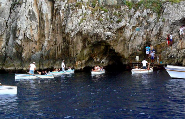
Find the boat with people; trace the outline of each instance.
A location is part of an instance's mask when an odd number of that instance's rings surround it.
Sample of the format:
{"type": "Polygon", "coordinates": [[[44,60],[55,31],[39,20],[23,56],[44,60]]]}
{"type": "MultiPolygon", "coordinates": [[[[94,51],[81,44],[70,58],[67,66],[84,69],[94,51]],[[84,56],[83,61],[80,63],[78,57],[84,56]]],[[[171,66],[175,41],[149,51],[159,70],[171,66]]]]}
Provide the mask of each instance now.
{"type": "Polygon", "coordinates": [[[98,71],[91,71],[91,74],[101,74],[105,73],[105,69],[98,71]]]}
{"type": "Polygon", "coordinates": [[[55,77],[51,74],[42,75],[40,74],[15,74],[15,80],[20,79],[50,79],[55,77]]]}
{"type": "Polygon", "coordinates": [[[54,77],[58,77],[64,74],[64,71],[51,71],[53,72],[48,72],[48,74],[50,74],[54,76],[54,77]]]}
{"type": "Polygon", "coordinates": [[[183,66],[177,66],[171,65],[167,65],[165,68],[168,73],[169,74],[171,78],[180,78],[185,79],[185,67],[183,66]]]}
{"type": "Polygon", "coordinates": [[[75,70],[73,69],[69,69],[65,71],[64,74],[73,74],[75,70]]]}
{"type": "Polygon", "coordinates": [[[73,69],[67,69],[69,70],[61,71],[56,71],[50,72],[47,74],[51,74],[55,77],[58,77],[63,75],[64,74],[70,74],[74,73],[75,70],[73,69]]]}
{"type": "Polygon", "coordinates": [[[92,76],[94,74],[101,74],[105,73],[105,69],[102,68],[104,67],[96,66],[95,65],[94,70],[93,68],[91,72],[92,76]]]}
{"type": "Polygon", "coordinates": [[[6,94],[11,95],[17,94],[17,86],[1,85],[0,86],[0,95],[8,95],[6,94]]]}
{"type": "Polygon", "coordinates": [[[152,67],[148,69],[136,68],[135,68],[131,70],[132,74],[139,73],[148,73],[153,72],[153,68],[152,67]]]}
{"type": "Polygon", "coordinates": [[[135,67],[131,70],[132,74],[141,73],[149,73],[153,72],[153,67],[150,67],[150,62],[149,64],[145,59],[141,62],[142,64],[142,68],[139,68],[138,64],[137,66],[133,66],[135,67]],[[148,67],[147,65],[148,64],[148,67]]]}

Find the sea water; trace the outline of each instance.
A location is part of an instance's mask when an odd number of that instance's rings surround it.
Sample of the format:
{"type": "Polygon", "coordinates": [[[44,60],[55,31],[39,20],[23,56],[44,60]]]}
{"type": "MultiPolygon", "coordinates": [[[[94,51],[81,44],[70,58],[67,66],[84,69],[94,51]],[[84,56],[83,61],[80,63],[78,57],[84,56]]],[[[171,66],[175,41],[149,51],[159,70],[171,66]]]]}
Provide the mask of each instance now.
{"type": "Polygon", "coordinates": [[[105,74],[97,75],[91,75],[90,73],[80,72],[68,75],[63,75],[59,77],[52,79],[45,79],[27,80],[15,81],[14,74],[0,74],[0,82],[5,85],[13,85],[17,86],[17,95],[0,95],[0,118],[62,118],[66,119],[70,118],[79,119],[113,119],[117,118],[121,119],[140,118],[140,119],[147,118],[155,119],[168,118],[172,118],[176,119],[185,117],[185,79],[171,79],[165,70],[157,70],[152,73],[146,74],[136,74],[132,75],[130,71],[114,72],[106,72],[105,74]]]}

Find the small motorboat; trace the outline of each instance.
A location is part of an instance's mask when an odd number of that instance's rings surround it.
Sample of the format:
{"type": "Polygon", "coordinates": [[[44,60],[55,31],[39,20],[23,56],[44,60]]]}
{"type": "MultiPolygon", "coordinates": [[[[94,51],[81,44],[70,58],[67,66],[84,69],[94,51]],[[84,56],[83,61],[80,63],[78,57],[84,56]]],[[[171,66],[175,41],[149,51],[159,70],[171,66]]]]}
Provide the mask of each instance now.
{"type": "Polygon", "coordinates": [[[171,78],[180,78],[185,79],[185,67],[181,66],[167,65],[165,68],[168,73],[169,74],[171,78]]]}
{"type": "Polygon", "coordinates": [[[20,79],[48,79],[53,78],[55,77],[51,74],[44,75],[36,74],[30,75],[32,74],[15,74],[15,80],[20,79]]]}
{"type": "Polygon", "coordinates": [[[0,95],[4,95],[8,94],[9,95],[13,95],[17,94],[17,86],[12,86],[4,85],[0,85],[0,95]]]}
{"type": "Polygon", "coordinates": [[[148,73],[153,72],[153,68],[146,69],[136,68],[131,70],[132,74],[139,73],[148,73]]]}
{"type": "Polygon", "coordinates": [[[101,74],[105,73],[105,70],[104,69],[102,70],[97,71],[93,70],[92,69],[91,74],[101,74]]]}

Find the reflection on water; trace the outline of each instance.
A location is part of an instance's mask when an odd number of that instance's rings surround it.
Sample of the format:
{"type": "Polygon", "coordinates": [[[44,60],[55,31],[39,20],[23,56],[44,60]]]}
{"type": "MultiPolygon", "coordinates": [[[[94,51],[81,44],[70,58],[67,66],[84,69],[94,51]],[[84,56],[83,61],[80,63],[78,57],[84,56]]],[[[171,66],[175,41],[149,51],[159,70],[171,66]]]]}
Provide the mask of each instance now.
{"type": "Polygon", "coordinates": [[[92,80],[92,81],[97,82],[105,79],[105,75],[103,74],[91,74],[92,80]]]}
{"type": "MultiPolygon", "coordinates": [[[[54,79],[34,80],[23,80],[15,83],[18,87],[18,94],[13,97],[1,97],[0,100],[1,104],[0,115],[1,118],[66,118],[111,118],[183,118],[185,115],[185,90],[185,80],[170,79],[168,74],[164,71],[160,70],[149,74],[140,74],[132,75],[131,72],[107,72],[104,74],[96,75],[92,75],[89,73],[77,73],[69,75],[63,75],[54,79]]],[[[15,81],[12,78],[11,83],[15,81]]]]}
{"type": "Polygon", "coordinates": [[[170,104],[168,105],[172,112],[176,113],[176,115],[179,115],[179,118],[182,113],[185,115],[185,80],[179,79],[172,79],[174,80],[170,80],[165,86],[166,89],[168,93],[168,100],[169,98],[168,102],[170,104]]]}
{"type": "Polygon", "coordinates": [[[8,118],[12,118],[16,117],[18,108],[17,97],[16,95],[0,95],[0,108],[1,106],[0,111],[0,117],[2,118],[6,118],[4,117],[8,118]]]}

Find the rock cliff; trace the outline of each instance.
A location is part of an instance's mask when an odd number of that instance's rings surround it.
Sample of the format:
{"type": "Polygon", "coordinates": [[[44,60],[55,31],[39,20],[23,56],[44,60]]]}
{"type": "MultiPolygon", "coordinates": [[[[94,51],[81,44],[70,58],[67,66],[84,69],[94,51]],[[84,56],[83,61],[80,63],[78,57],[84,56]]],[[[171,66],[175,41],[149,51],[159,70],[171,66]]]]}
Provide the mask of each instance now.
{"type": "Polygon", "coordinates": [[[141,7],[136,9],[134,8],[130,8],[126,5],[108,6],[99,6],[97,5],[93,6],[87,2],[80,2],[69,0],[0,0],[0,68],[5,69],[28,69],[29,63],[34,61],[36,63],[37,69],[41,69],[53,67],[57,68],[61,68],[61,61],[64,59],[67,66],[71,66],[77,69],[80,69],[88,66],[91,67],[95,65],[107,66],[111,65],[118,66],[131,62],[135,62],[135,56],[140,56],[141,61],[145,56],[145,47],[151,44],[156,51],[156,55],[162,63],[173,64],[177,63],[184,64],[183,62],[185,55],[185,39],[180,41],[179,34],[179,28],[185,24],[185,2],[174,3],[166,2],[162,4],[162,12],[159,14],[148,8],[144,9],[141,7]],[[168,47],[166,41],[167,34],[173,34],[173,45],[168,47]]]}

